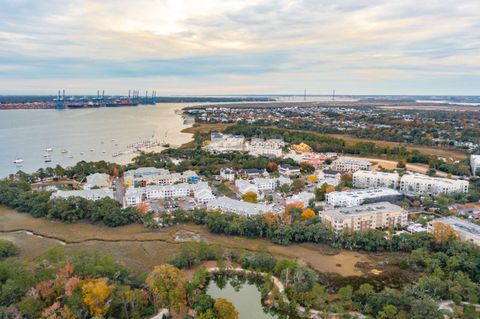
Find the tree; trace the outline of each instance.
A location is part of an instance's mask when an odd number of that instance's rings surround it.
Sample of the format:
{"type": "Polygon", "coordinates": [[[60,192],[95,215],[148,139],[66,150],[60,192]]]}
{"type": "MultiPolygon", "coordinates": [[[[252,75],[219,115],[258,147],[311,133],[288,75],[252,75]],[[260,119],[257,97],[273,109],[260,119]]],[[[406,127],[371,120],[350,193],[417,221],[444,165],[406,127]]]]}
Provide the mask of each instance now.
{"type": "Polygon", "coordinates": [[[399,160],[397,163],[397,168],[406,168],[406,161],[404,160],[399,160]]]}
{"type": "Polygon", "coordinates": [[[447,242],[452,239],[454,239],[458,237],[458,235],[454,229],[449,225],[445,223],[441,222],[433,222],[432,225],[432,234],[436,243],[442,244],[447,242]]]}
{"type": "Polygon", "coordinates": [[[312,218],[316,216],[315,212],[311,209],[309,208],[307,208],[303,210],[301,216],[303,220],[304,218],[304,220],[312,218]]]}
{"type": "Polygon", "coordinates": [[[293,191],[297,192],[301,191],[305,187],[304,182],[302,179],[298,178],[292,182],[292,187],[293,191]]]}
{"type": "Polygon", "coordinates": [[[274,172],[278,171],[278,164],[274,162],[269,162],[267,165],[267,170],[270,172],[274,172]]]}
{"type": "Polygon", "coordinates": [[[377,316],[378,319],[395,319],[397,316],[398,310],[396,306],[388,304],[390,305],[385,305],[382,310],[382,311],[379,312],[377,316]]]}
{"type": "Polygon", "coordinates": [[[228,300],[221,298],[217,298],[215,301],[214,307],[217,313],[218,317],[218,319],[238,319],[239,317],[238,313],[234,307],[232,303],[231,304],[228,300]]]}
{"type": "Polygon", "coordinates": [[[164,264],[165,265],[156,266],[152,272],[147,276],[146,283],[151,294],[154,306],[157,311],[164,307],[178,311],[185,303],[186,299],[186,283],[185,274],[180,270],[172,265],[164,264]]]}
{"type": "Polygon", "coordinates": [[[88,280],[82,285],[83,300],[89,309],[90,313],[95,317],[104,317],[107,312],[109,308],[110,301],[110,297],[112,292],[115,287],[114,285],[108,285],[108,278],[98,278],[100,279],[88,280]]]}
{"type": "Polygon", "coordinates": [[[242,200],[246,202],[255,203],[257,203],[257,194],[254,192],[250,191],[242,195],[242,200]]]}
{"type": "Polygon", "coordinates": [[[20,252],[18,247],[16,246],[11,242],[7,240],[4,240],[0,239],[0,259],[4,258],[18,255],[19,253],[20,252]]]}
{"type": "Polygon", "coordinates": [[[113,169],[112,173],[114,177],[119,177],[120,175],[119,170],[117,166],[116,165],[113,169]]]}
{"type": "Polygon", "coordinates": [[[430,299],[415,299],[412,303],[410,314],[410,319],[438,319],[445,318],[441,312],[438,308],[438,304],[434,301],[430,299]]]}
{"type": "Polygon", "coordinates": [[[311,175],[308,177],[308,181],[313,184],[317,182],[318,178],[317,180],[317,176],[313,175],[311,175]]]}

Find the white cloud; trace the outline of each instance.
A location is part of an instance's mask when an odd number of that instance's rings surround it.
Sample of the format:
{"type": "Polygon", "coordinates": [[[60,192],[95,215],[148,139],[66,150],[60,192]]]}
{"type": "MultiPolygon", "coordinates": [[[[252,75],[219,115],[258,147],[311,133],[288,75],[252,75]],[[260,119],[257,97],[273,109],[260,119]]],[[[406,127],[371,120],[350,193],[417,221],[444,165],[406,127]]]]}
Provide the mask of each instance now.
{"type": "MultiPolygon", "coordinates": [[[[414,83],[432,93],[442,93],[446,83],[464,78],[472,83],[480,83],[480,2],[476,0],[339,0],[254,0],[250,1],[224,0],[139,0],[134,3],[126,0],[87,1],[75,0],[60,0],[46,1],[20,0],[7,2],[0,14],[0,84],[6,90],[22,90],[13,86],[31,82],[46,93],[58,88],[51,87],[54,82],[77,87],[83,81],[85,87],[115,83],[111,90],[123,90],[128,87],[127,80],[145,86],[155,81],[160,85],[167,85],[172,77],[179,79],[177,83],[189,83],[183,90],[195,91],[216,89],[218,93],[246,93],[263,89],[272,92],[288,92],[319,84],[340,87],[346,92],[357,92],[364,88],[372,91],[366,93],[409,93],[414,83]],[[386,89],[385,80],[392,84],[386,89]]],[[[457,93],[470,93],[470,85],[465,85],[457,93]]],[[[168,85],[172,93],[177,89],[168,85]]]]}

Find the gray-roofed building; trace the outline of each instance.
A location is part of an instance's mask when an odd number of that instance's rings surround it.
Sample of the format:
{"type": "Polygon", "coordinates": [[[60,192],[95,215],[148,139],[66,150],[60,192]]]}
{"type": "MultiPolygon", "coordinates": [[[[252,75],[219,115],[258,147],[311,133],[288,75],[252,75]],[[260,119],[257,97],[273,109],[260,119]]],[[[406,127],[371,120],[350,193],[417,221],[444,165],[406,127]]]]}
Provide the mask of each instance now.
{"type": "Polygon", "coordinates": [[[207,209],[214,210],[218,209],[223,212],[230,212],[235,213],[241,215],[253,215],[260,214],[273,211],[273,205],[259,204],[250,203],[233,199],[226,197],[220,197],[207,202],[207,209]]]}
{"type": "Polygon", "coordinates": [[[51,197],[53,199],[66,199],[70,197],[80,197],[89,200],[98,200],[104,198],[114,198],[113,190],[108,188],[102,188],[98,189],[94,189],[76,190],[68,190],[64,191],[60,190],[52,194],[51,197]]]}
{"type": "Polygon", "coordinates": [[[438,222],[443,223],[452,227],[458,235],[460,240],[468,242],[471,242],[476,245],[480,247],[480,226],[459,218],[452,216],[448,216],[450,217],[446,217],[433,220],[428,223],[427,231],[432,233],[434,223],[438,222]]]}

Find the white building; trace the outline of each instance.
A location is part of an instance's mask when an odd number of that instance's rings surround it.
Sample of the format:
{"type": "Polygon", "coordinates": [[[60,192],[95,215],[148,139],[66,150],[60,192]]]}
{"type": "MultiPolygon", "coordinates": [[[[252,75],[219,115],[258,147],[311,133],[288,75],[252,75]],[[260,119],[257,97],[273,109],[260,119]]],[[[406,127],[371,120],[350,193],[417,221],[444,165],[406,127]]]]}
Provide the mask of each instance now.
{"type": "Polygon", "coordinates": [[[98,189],[73,190],[62,191],[62,190],[57,191],[51,195],[51,199],[66,199],[70,197],[80,197],[89,200],[94,200],[92,201],[98,200],[104,198],[114,198],[114,194],[112,189],[106,188],[100,188],[98,189]]]}
{"type": "Polygon", "coordinates": [[[361,158],[348,157],[342,156],[344,157],[340,157],[334,161],[333,160],[332,167],[333,169],[344,172],[354,172],[358,170],[370,170],[372,165],[368,160],[361,158]]]}
{"type": "Polygon", "coordinates": [[[300,175],[300,167],[294,166],[287,164],[281,164],[279,165],[278,166],[278,170],[280,174],[280,175],[287,176],[296,176],[300,175]]]}
{"type": "Polygon", "coordinates": [[[266,192],[271,192],[275,190],[279,185],[278,184],[278,179],[274,178],[255,178],[254,177],[253,182],[257,187],[259,191],[266,192]]]}
{"type": "Polygon", "coordinates": [[[97,173],[89,175],[86,178],[86,183],[84,186],[85,189],[98,188],[107,188],[111,186],[111,179],[110,175],[102,173],[97,173]]]}
{"type": "Polygon", "coordinates": [[[355,231],[359,231],[378,228],[403,227],[407,225],[408,219],[408,212],[399,206],[386,202],[377,203],[347,208],[341,208],[331,209],[320,212],[320,218],[324,224],[338,231],[347,229],[355,231]]]}
{"type": "Polygon", "coordinates": [[[172,173],[165,169],[149,167],[139,168],[135,170],[131,170],[124,173],[124,184],[128,186],[143,187],[150,185],[170,185],[178,183],[182,183],[193,182],[198,178],[197,174],[193,171],[186,171],[182,173],[172,173]]]}
{"type": "MultiPolygon", "coordinates": [[[[473,176],[476,176],[478,171],[480,170],[480,155],[471,155],[470,157],[470,161],[472,173],[473,176]]],[[[480,172],[478,175],[480,176],[480,172]]]]}
{"type": "Polygon", "coordinates": [[[259,204],[250,203],[233,199],[226,197],[219,197],[207,203],[207,208],[211,210],[216,210],[218,209],[223,212],[230,212],[235,213],[241,215],[253,215],[260,214],[273,211],[273,205],[259,204]]]}
{"type": "Polygon", "coordinates": [[[418,195],[438,195],[444,193],[452,193],[456,192],[463,193],[468,193],[469,183],[470,182],[462,180],[455,180],[451,179],[430,177],[430,176],[419,174],[407,174],[403,175],[400,181],[400,191],[407,194],[418,195]]]}
{"type": "Polygon", "coordinates": [[[353,173],[353,186],[359,188],[383,187],[395,189],[398,187],[400,178],[398,173],[390,173],[374,171],[359,170],[353,173]]]}
{"type": "Polygon", "coordinates": [[[215,132],[211,134],[211,142],[206,148],[207,151],[213,153],[223,153],[239,151],[244,151],[245,147],[245,137],[241,135],[237,135],[225,134],[215,132]]]}
{"type": "Polygon", "coordinates": [[[215,197],[210,186],[209,186],[207,182],[198,182],[200,183],[190,185],[193,193],[193,196],[197,203],[205,204],[209,202],[210,201],[215,199],[215,197]]]}
{"type": "Polygon", "coordinates": [[[253,192],[259,195],[260,193],[258,188],[252,181],[248,180],[237,179],[235,182],[235,186],[237,187],[238,191],[241,195],[243,195],[249,192],[253,192]]]}
{"type": "Polygon", "coordinates": [[[459,218],[452,216],[442,218],[433,220],[428,223],[427,230],[428,232],[432,232],[434,223],[443,223],[450,226],[454,229],[458,236],[460,240],[470,242],[480,247],[480,226],[459,218]]]}
{"type": "Polygon", "coordinates": [[[220,171],[220,176],[223,180],[234,181],[235,179],[235,170],[234,170],[230,168],[221,168],[220,171]]]}
{"type": "Polygon", "coordinates": [[[337,191],[326,194],[326,203],[335,207],[351,207],[358,206],[362,204],[366,201],[371,202],[386,201],[390,201],[399,199],[403,196],[401,193],[395,190],[387,188],[371,188],[369,189],[359,190],[337,191]]]}
{"type": "Polygon", "coordinates": [[[146,199],[146,195],[145,188],[140,188],[128,187],[126,190],[124,198],[124,206],[135,206],[140,204],[146,199]]]}
{"type": "Polygon", "coordinates": [[[282,155],[282,150],[285,145],[284,141],[280,139],[268,139],[266,140],[262,138],[252,138],[251,141],[246,144],[246,149],[250,155],[255,156],[279,157],[283,156],[282,155]]]}
{"type": "Polygon", "coordinates": [[[298,202],[301,202],[303,205],[303,207],[308,207],[310,200],[315,198],[315,195],[312,193],[304,191],[303,191],[298,194],[296,194],[287,199],[286,202],[287,205],[298,202]]]}

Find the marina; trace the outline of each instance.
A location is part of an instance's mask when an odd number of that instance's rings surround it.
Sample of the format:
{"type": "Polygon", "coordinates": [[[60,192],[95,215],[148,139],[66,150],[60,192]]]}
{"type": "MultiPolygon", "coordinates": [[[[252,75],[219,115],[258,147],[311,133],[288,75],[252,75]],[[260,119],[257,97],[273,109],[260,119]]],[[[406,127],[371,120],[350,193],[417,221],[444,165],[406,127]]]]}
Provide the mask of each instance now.
{"type": "Polygon", "coordinates": [[[191,140],[191,134],[180,132],[189,126],[181,114],[181,109],[194,103],[164,103],[155,105],[140,105],[134,108],[94,108],[70,110],[27,110],[3,111],[0,120],[0,146],[4,151],[0,152],[0,176],[4,177],[19,170],[27,172],[33,172],[39,168],[54,167],[58,164],[64,167],[70,166],[82,160],[89,161],[103,160],[121,163],[127,163],[134,157],[141,152],[159,151],[169,146],[178,146],[191,140]]]}

